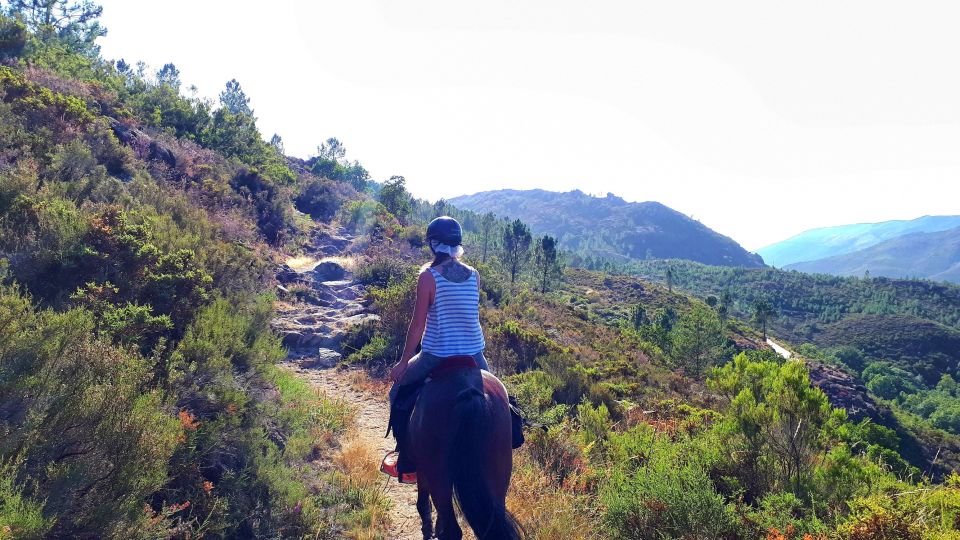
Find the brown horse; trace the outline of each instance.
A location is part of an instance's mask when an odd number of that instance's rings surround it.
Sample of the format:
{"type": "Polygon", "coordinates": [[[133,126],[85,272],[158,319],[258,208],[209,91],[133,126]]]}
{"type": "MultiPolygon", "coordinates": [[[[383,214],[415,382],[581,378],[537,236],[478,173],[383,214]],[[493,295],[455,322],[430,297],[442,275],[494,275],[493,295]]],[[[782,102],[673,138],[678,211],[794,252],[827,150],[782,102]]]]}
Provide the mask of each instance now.
{"type": "Polygon", "coordinates": [[[435,374],[424,387],[417,401],[410,425],[411,451],[417,465],[418,493],[417,508],[422,520],[423,539],[433,538],[434,531],[440,540],[462,539],[462,532],[455,515],[453,497],[455,492],[464,516],[479,540],[509,540],[522,538],[518,526],[506,509],[505,500],[512,470],[511,420],[506,389],[497,378],[476,368],[463,368],[435,374]],[[437,510],[436,532],[431,521],[431,498],[437,510]]]}

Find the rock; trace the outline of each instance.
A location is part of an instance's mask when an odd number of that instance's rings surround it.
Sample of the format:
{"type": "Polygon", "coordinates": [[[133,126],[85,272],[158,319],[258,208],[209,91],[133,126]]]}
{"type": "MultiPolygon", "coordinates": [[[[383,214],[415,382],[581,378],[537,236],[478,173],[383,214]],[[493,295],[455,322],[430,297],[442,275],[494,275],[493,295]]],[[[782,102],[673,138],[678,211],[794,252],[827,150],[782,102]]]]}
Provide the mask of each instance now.
{"type": "Polygon", "coordinates": [[[109,122],[112,130],[120,142],[135,149],[139,153],[143,154],[146,148],[146,157],[163,162],[171,167],[175,167],[177,162],[176,155],[172,150],[161,142],[156,140],[141,130],[127,126],[118,120],[110,117],[109,122]]]}
{"type": "Polygon", "coordinates": [[[158,141],[154,140],[150,142],[149,148],[151,159],[155,159],[163,162],[170,167],[176,167],[176,156],[172,150],[158,141]]]}
{"type": "Polygon", "coordinates": [[[326,255],[334,255],[339,254],[346,250],[352,241],[349,237],[334,235],[329,232],[321,230],[317,230],[314,234],[312,240],[312,244],[315,250],[326,255]]]}
{"type": "Polygon", "coordinates": [[[833,407],[845,409],[852,420],[857,421],[867,417],[879,422],[884,415],[878,406],[868,394],[865,386],[857,381],[854,377],[838,367],[807,360],[806,364],[809,371],[811,384],[824,392],[833,407]]]}
{"type": "Polygon", "coordinates": [[[303,282],[302,276],[286,264],[281,264],[276,271],[276,280],[282,284],[288,284],[303,282]]]}
{"type": "Polygon", "coordinates": [[[318,264],[313,270],[314,274],[318,281],[323,282],[342,280],[346,275],[346,270],[339,264],[332,261],[325,261],[318,264]]]}
{"type": "Polygon", "coordinates": [[[327,348],[319,348],[317,356],[310,356],[301,358],[296,361],[298,365],[304,368],[329,368],[338,364],[343,357],[341,353],[327,348]]]}

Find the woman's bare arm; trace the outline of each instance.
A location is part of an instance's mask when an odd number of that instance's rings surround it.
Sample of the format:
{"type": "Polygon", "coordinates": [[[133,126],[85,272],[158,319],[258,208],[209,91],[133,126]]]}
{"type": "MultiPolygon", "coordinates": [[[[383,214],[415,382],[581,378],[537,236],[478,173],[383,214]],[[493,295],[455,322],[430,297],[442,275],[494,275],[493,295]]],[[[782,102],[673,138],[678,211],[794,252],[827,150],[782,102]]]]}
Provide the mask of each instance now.
{"type": "Polygon", "coordinates": [[[425,271],[420,274],[417,285],[416,294],[416,299],[413,314],[408,329],[404,348],[401,355],[400,361],[391,372],[391,378],[395,381],[399,380],[405,371],[409,361],[414,355],[424,333],[428,310],[433,301],[436,285],[432,275],[425,271]]]}

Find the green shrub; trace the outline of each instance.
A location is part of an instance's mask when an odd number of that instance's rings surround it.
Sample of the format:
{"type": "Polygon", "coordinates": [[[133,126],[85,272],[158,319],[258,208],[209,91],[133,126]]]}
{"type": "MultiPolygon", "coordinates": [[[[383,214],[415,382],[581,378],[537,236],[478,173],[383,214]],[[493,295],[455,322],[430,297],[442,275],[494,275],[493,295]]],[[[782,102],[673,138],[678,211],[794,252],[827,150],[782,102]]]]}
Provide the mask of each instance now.
{"type": "Polygon", "coordinates": [[[363,284],[382,288],[402,280],[406,280],[416,273],[416,267],[401,260],[397,257],[392,255],[379,255],[361,265],[355,273],[355,279],[363,284]]]}
{"type": "Polygon", "coordinates": [[[350,364],[360,365],[369,370],[376,372],[383,372],[385,368],[393,363],[397,359],[394,355],[395,347],[391,347],[391,342],[381,335],[375,335],[369,342],[365,344],[358,350],[352,353],[346,358],[346,362],[350,364]]]}
{"type": "Polygon", "coordinates": [[[605,508],[604,524],[611,537],[629,539],[672,538],[708,538],[741,537],[740,526],[734,512],[715,490],[706,472],[697,463],[678,463],[657,452],[667,453],[668,449],[659,444],[651,450],[652,458],[638,471],[618,470],[612,472],[600,491],[601,502],[605,508]]]}
{"type": "Polygon", "coordinates": [[[332,182],[320,179],[310,179],[304,186],[301,192],[294,200],[295,207],[302,212],[309,214],[313,219],[326,222],[331,220],[338,212],[344,201],[342,196],[335,187],[332,182]]]}
{"type": "Polygon", "coordinates": [[[3,464],[0,468],[0,539],[15,538],[36,538],[43,537],[52,526],[52,520],[44,516],[42,503],[34,500],[24,493],[25,489],[14,481],[18,467],[3,464]]]}
{"type": "Polygon", "coordinates": [[[0,461],[16,467],[14,478],[31,482],[18,488],[27,498],[44,501],[44,517],[54,517],[51,534],[58,536],[109,533],[143,520],[142,502],[164,484],[168,462],[176,446],[180,427],[167,411],[160,393],[145,386],[150,375],[147,361],[95,339],[92,316],[83,310],[34,312],[28,301],[15,289],[4,288],[0,290],[0,321],[4,321],[4,332],[0,340],[0,403],[5,404],[0,416],[0,461]]]}

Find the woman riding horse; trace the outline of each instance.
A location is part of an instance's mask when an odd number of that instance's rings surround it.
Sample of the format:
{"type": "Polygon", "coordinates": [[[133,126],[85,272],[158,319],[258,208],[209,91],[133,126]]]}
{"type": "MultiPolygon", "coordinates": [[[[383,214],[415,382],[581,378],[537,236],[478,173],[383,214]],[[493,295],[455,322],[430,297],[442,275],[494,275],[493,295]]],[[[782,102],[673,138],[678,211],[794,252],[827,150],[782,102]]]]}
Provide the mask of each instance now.
{"type": "Polygon", "coordinates": [[[457,494],[464,515],[479,539],[519,539],[519,531],[505,507],[505,499],[512,467],[512,435],[511,416],[506,389],[490,372],[483,354],[485,343],[479,320],[479,280],[477,271],[458,260],[463,255],[461,226],[455,219],[445,216],[432,220],[427,229],[427,239],[435,260],[423,268],[418,278],[415,307],[400,360],[389,374],[394,383],[390,393],[392,406],[391,422],[397,441],[396,473],[401,482],[418,482],[418,507],[423,523],[424,539],[433,537],[430,501],[438,508],[437,534],[440,539],[460,539],[462,534],[453,510],[453,492],[457,494]],[[418,390],[423,385],[411,418],[408,411],[398,412],[397,401],[418,390]],[[431,383],[422,384],[429,376],[431,383]]]}

